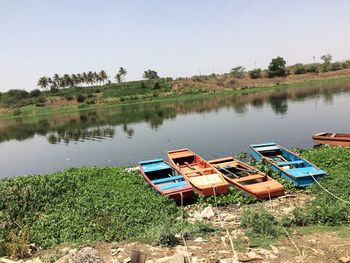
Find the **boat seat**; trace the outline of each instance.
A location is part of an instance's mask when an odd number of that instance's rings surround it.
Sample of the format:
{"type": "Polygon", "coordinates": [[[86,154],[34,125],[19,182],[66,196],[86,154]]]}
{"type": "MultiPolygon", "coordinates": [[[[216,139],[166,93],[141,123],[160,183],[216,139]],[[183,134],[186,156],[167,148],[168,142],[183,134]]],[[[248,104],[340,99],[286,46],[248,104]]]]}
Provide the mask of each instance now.
{"type": "Polygon", "coordinates": [[[168,177],[160,179],[153,180],[151,181],[155,184],[158,184],[172,181],[176,180],[183,179],[183,176],[170,176],[172,177],[168,177]]]}
{"type": "Polygon", "coordinates": [[[223,183],[224,182],[222,178],[221,178],[219,174],[211,174],[207,175],[198,176],[191,178],[191,180],[192,184],[198,187],[206,185],[214,185],[219,183],[223,183]]]}
{"type": "Polygon", "coordinates": [[[281,149],[277,146],[265,146],[263,147],[258,147],[254,148],[259,152],[266,151],[272,151],[279,150],[281,149]]]}
{"type": "Polygon", "coordinates": [[[305,162],[301,160],[296,160],[298,161],[283,162],[279,162],[275,165],[280,166],[295,165],[302,164],[305,162]]]}
{"type": "Polygon", "coordinates": [[[201,169],[197,169],[184,172],[184,174],[198,173],[208,171],[213,170],[213,168],[205,168],[201,169]]]}
{"type": "Polygon", "coordinates": [[[159,189],[162,190],[168,190],[174,188],[182,187],[187,185],[188,183],[185,181],[179,181],[181,182],[177,182],[168,184],[162,186],[158,186],[159,189]]]}

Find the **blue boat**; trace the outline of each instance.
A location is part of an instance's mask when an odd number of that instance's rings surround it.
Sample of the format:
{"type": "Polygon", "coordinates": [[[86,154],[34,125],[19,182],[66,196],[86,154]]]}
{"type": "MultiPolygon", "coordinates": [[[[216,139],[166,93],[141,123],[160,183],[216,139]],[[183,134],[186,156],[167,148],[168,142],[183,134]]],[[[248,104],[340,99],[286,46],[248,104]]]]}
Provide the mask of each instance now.
{"type": "Polygon", "coordinates": [[[309,186],[315,182],[315,180],[318,180],[326,174],[326,172],[294,153],[290,151],[275,143],[264,143],[262,144],[254,144],[249,146],[249,152],[255,160],[264,162],[270,164],[271,168],[275,171],[279,173],[281,177],[286,179],[292,182],[295,186],[300,187],[305,187],[309,186]]]}
{"type": "Polygon", "coordinates": [[[180,200],[182,195],[183,199],[191,198],[193,194],[192,186],[187,182],[177,169],[162,159],[155,159],[151,160],[139,162],[139,170],[142,175],[151,186],[157,191],[163,195],[170,197],[176,200],[180,200]]]}

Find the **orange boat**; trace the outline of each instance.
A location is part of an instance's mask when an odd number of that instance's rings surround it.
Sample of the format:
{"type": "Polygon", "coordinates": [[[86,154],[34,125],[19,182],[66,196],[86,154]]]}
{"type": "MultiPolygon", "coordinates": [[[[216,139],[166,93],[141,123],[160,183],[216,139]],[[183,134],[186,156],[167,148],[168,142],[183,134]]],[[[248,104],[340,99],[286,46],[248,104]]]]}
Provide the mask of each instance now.
{"type": "Polygon", "coordinates": [[[257,198],[262,199],[284,195],[284,186],[270,177],[256,169],[232,157],[219,158],[221,159],[210,160],[209,163],[214,167],[222,174],[225,179],[239,189],[257,198]]]}
{"type": "Polygon", "coordinates": [[[195,192],[202,196],[206,196],[223,194],[228,192],[228,184],[220,173],[206,161],[198,155],[188,149],[177,149],[179,150],[168,151],[167,154],[170,161],[175,167],[179,168],[181,174],[185,177],[187,181],[191,183],[193,187],[195,192]]]}
{"type": "Polygon", "coordinates": [[[340,133],[316,133],[318,134],[313,134],[312,137],[314,141],[321,144],[325,144],[335,146],[339,146],[350,147],[350,134],[340,133]]]}

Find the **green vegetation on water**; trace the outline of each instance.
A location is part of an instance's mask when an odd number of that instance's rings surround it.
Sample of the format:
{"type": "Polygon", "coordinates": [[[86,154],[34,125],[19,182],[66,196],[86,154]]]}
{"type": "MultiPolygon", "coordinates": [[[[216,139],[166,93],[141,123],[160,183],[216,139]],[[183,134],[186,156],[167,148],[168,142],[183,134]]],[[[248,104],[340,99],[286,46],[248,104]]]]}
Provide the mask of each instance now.
{"type": "MultiPolygon", "coordinates": [[[[181,208],[172,201],[160,195],[150,188],[143,178],[136,172],[128,173],[121,167],[112,167],[98,168],[74,168],[44,176],[27,176],[0,180],[0,218],[1,222],[0,235],[1,254],[25,256],[25,245],[33,242],[45,248],[62,243],[84,243],[82,242],[137,240],[149,242],[156,241],[164,245],[171,245],[177,242],[174,234],[181,232],[181,220],[177,220],[181,214],[181,208]]],[[[321,189],[317,184],[307,189],[316,197],[303,208],[298,208],[285,217],[277,219],[262,208],[260,204],[251,206],[243,212],[241,224],[251,236],[274,238],[282,233],[280,226],[291,227],[322,225],[334,226],[348,225],[350,220],[350,204],[338,200],[321,189]]],[[[322,147],[318,149],[302,151],[302,156],[308,159],[328,172],[327,177],[320,183],[330,191],[345,200],[349,201],[350,191],[350,181],[348,175],[350,167],[350,148],[328,147],[322,147]]],[[[252,199],[246,198],[236,190],[231,190],[230,194],[217,197],[219,205],[226,205],[240,202],[247,203],[256,202],[252,199]]],[[[185,222],[185,231],[190,234],[205,233],[209,234],[216,230],[210,225],[201,223],[192,225],[185,222]]],[[[212,198],[202,198],[198,201],[203,204],[213,203],[212,198]]]]}

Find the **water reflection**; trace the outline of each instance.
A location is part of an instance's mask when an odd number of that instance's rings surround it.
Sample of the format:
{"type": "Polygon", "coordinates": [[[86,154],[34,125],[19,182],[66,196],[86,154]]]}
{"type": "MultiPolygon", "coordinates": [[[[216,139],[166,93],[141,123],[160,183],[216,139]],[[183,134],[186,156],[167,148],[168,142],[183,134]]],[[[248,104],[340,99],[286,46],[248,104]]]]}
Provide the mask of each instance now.
{"type": "Polygon", "coordinates": [[[297,88],[283,89],[276,91],[252,94],[254,93],[238,95],[220,95],[214,94],[210,96],[203,96],[198,98],[175,101],[170,101],[138,104],[111,107],[79,112],[37,118],[19,118],[12,120],[4,120],[0,121],[0,143],[9,140],[23,140],[31,138],[35,135],[46,136],[48,143],[52,144],[76,142],[82,142],[88,140],[101,140],[116,137],[116,127],[120,126],[122,130],[128,138],[133,138],[135,131],[131,124],[144,122],[149,124],[150,127],[155,130],[159,129],[165,120],[171,119],[175,119],[178,114],[184,115],[196,112],[197,113],[216,111],[224,107],[232,109],[238,114],[245,115],[250,104],[253,108],[261,108],[268,104],[276,115],[284,115],[288,113],[288,101],[301,101],[311,97],[320,96],[328,103],[333,103],[333,98],[334,94],[345,91],[350,91],[350,85],[346,83],[341,83],[330,85],[322,85],[302,86],[297,88]]]}

